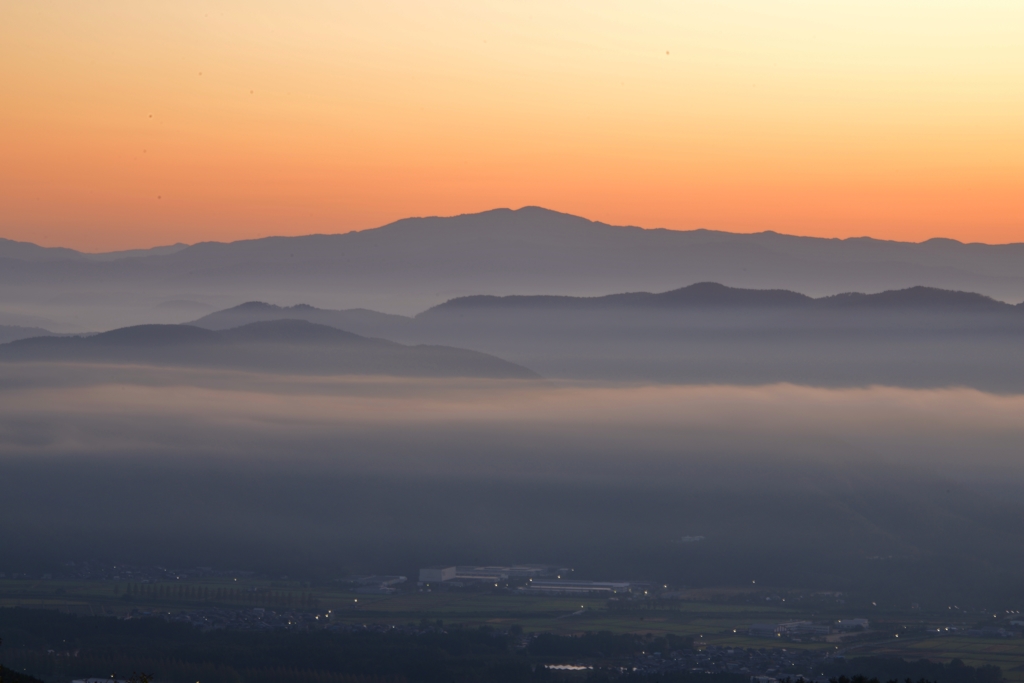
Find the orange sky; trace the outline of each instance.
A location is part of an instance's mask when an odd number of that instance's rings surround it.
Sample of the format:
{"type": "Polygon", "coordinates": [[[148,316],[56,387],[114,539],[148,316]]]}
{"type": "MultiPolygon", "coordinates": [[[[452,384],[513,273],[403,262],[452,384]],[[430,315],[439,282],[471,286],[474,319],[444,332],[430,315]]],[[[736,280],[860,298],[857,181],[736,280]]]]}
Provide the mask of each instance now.
{"type": "Polygon", "coordinates": [[[821,236],[865,235],[915,241],[937,236],[988,242],[1024,241],[1024,3],[1017,0],[787,0],[690,0],[609,2],[601,0],[375,0],[170,2],[16,0],[0,4],[0,237],[95,251],[185,242],[362,229],[411,215],[449,215],[505,206],[539,205],[613,223],[684,229],[701,227],[747,232],[766,230],[821,236]]]}

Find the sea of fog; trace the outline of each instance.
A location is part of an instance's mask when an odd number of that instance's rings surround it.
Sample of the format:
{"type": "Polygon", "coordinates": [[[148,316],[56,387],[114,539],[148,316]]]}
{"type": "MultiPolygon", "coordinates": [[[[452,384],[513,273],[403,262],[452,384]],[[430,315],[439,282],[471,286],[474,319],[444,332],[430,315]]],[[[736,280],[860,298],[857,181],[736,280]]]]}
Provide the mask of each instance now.
{"type": "Polygon", "coordinates": [[[670,581],[683,585],[740,585],[758,579],[770,585],[852,591],[882,599],[1015,599],[1024,584],[1024,510],[1019,495],[1024,478],[1024,397],[957,388],[922,390],[887,387],[832,389],[780,384],[761,386],[689,386],[531,381],[430,380],[354,377],[319,378],[154,368],[27,364],[6,367],[0,379],[0,538],[7,549],[0,563],[13,568],[87,559],[246,568],[327,578],[350,572],[412,573],[433,563],[545,562],[575,567],[579,576],[670,581]]]}

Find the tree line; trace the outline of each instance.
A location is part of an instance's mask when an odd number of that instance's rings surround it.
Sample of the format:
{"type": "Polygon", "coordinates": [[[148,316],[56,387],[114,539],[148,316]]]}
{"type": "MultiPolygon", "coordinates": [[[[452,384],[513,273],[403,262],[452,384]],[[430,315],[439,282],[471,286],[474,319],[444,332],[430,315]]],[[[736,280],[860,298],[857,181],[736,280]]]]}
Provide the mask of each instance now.
{"type": "Polygon", "coordinates": [[[138,584],[128,584],[122,596],[129,600],[169,601],[199,603],[215,603],[271,607],[312,609],[319,606],[319,599],[311,593],[307,592],[298,593],[267,590],[242,589],[229,587],[214,587],[184,584],[164,583],[138,584]]]}

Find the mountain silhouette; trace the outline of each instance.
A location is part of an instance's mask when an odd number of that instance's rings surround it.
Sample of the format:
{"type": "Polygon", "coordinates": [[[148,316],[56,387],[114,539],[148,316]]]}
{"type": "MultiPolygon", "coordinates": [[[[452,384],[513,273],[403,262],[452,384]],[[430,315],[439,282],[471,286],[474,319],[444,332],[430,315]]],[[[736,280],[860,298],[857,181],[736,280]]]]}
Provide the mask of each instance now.
{"type": "Polygon", "coordinates": [[[728,287],[714,282],[704,282],[661,293],[637,292],[594,297],[540,296],[471,296],[452,299],[419,315],[423,317],[445,312],[477,308],[512,309],[549,309],[589,311],[605,309],[675,309],[694,308],[767,309],[780,308],[806,310],[837,310],[842,309],[930,311],[937,310],[973,312],[1006,312],[1016,310],[1015,306],[975,293],[944,290],[921,286],[872,294],[846,293],[815,299],[799,293],[785,290],[756,290],[728,287]]]}
{"type": "Polygon", "coordinates": [[[786,382],[834,386],[890,385],[916,387],[969,386],[986,390],[1015,391],[1024,389],[1024,309],[977,294],[920,287],[870,294],[852,293],[816,298],[784,290],[748,290],[707,282],[659,293],[638,292],[595,297],[537,296],[473,296],[456,298],[409,318],[362,311],[331,311],[308,306],[279,307],[253,302],[205,316],[194,324],[214,327],[276,317],[299,316],[324,324],[345,324],[350,331],[377,335],[408,344],[442,344],[491,354],[523,365],[551,378],[700,383],[759,383],[786,382]]]}
{"type": "Polygon", "coordinates": [[[222,331],[214,331],[188,325],[144,325],[118,329],[90,336],[34,337],[0,345],[0,362],[40,362],[123,363],[186,366],[311,374],[343,374],[444,377],[537,378],[536,374],[525,368],[484,353],[438,345],[408,346],[385,340],[369,338],[301,320],[285,319],[257,322],[222,331]]]}
{"type": "Polygon", "coordinates": [[[67,248],[57,247],[43,247],[27,242],[23,242],[0,238],[0,259],[12,259],[38,263],[42,262],[63,261],[98,262],[107,262],[121,259],[171,254],[185,249],[188,245],[182,243],[145,249],[126,250],[100,253],[87,253],[67,248]]]}
{"type": "Polygon", "coordinates": [[[1005,312],[1014,310],[1018,307],[977,293],[945,290],[929,287],[917,286],[911,288],[881,292],[876,294],[846,293],[823,298],[817,301],[821,307],[834,309],[849,308],[924,310],[937,310],[975,312],[1005,312]]]}
{"type": "Polygon", "coordinates": [[[419,322],[443,315],[483,309],[498,311],[522,310],[578,312],[638,310],[650,312],[693,309],[745,309],[750,311],[780,309],[815,311],[859,310],[863,311],[946,312],[954,316],[958,313],[1006,313],[1020,311],[1024,304],[1015,306],[975,293],[916,287],[873,294],[847,293],[816,299],[799,293],[785,290],[756,290],[728,287],[714,282],[704,282],[660,293],[636,292],[593,297],[576,297],[547,295],[471,296],[455,298],[412,317],[387,314],[365,309],[335,310],[323,309],[304,304],[280,306],[254,301],[208,314],[188,324],[214,330],[236,327],[258,321],[296,319],[387,338],[415,338],[419,322]]]}
{"type": "Polygon", "coordinates": [[[288,319],[296,319],[346,330],[352,330],[364,336],[391,338],[409,328],[413,323],[413,319],[408,317],[381,313],[365,309],[335,310],[326,310],[303,304],[288,306],[278,306],[262,302],[252,301],[231,308],[211,313],[189,323],[195,326],[215,330],[222,330],[249,324],[255,322],[288,319]]]}
{"type": "Polygon", "coordinates": [[[228,301],[259,300],[274,304],[300,302],[331,310],[367,309],[409,315],[459,297],[473,295],[557,295],[591,297],[623,292],[663,292],[685,285],[711,281],[738,288],[793,291],[817,298],[853,291],[872,293],[918,286],[976,292],[1004,301],[1024,301],[1024,244],[996,245],[964,244],[951,240],[904,243],[865,238],[827,239],[789,236],[773,232],[738,234],[707,230],[678,231],[615,226],[536,207],[501,209],[460,216],[404,219],[378,228],[343,234],[267,238],[226,243],[211,242],[129,254],[87,255],[7,244],[0,247],[0,310],[27,310],[75,329],[106,329],[144,322],[184,322],[185,312],[155,308],[163,300],[188,300],[223,308],[228,301]]]}
{"type": "Polygon", "coordinates": [[[502,297],[481,295],[456,298],[419,315],[423,316],[462,309],[483,308],[583,310],[618,309],[665,309],[687,307],[699,307],[708,308],[727,307],[731,308],[788,307],[808,305],[815,300],[805,295],[785,290],[757,290],[730,288],[717,283],[698,283],[690,286],[662,293],[655,294],[644,292],[616,294],[598,297],[538,296],[511,295],[502,297]]]}
{"type": "Polygon", "coordinates": [[[38,327],[30,327],[11,325],[0,325],[0,344],[26,338],[51,335],[51,331],[38,327]]]}

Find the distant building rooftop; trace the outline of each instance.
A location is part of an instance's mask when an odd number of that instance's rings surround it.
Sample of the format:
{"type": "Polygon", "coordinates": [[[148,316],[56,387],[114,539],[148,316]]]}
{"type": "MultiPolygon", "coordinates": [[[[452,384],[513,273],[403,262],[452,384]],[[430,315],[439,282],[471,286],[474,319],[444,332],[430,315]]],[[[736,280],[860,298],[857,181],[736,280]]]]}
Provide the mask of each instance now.
{"type": "Polygon", "coordinates": [[[609,582],[562,580],[532,580],[526,588],[531,592],[566,593],[612,593],[629,592],[634,588],[634,584],[630,582],[609,582]]]}
{"type": "Polygon", "coordinates": [[[444,566],[428,567],[420,570],[420,583],[436,583],[455,580],[472,581],[504,581],[509,579],[543,577],[559,573],[559,568],[545,565],[526,564],[509,566],[444,566]]]}

